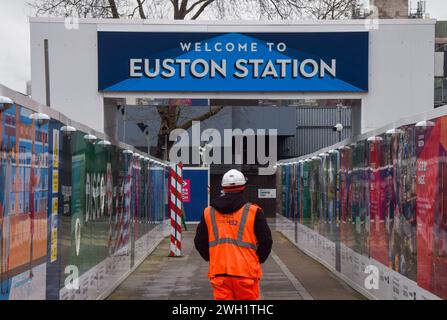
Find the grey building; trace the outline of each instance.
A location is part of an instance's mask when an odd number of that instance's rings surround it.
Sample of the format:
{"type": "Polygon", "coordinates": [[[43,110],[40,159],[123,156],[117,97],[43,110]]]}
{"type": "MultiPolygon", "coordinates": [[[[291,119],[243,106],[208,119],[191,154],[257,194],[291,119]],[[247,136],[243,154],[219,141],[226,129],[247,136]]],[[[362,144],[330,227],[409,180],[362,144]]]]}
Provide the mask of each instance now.
{"type": "Polygon", "coordinates": [[[370,3],[378,8],[378,14],[380,19],[391,19],[408,18],[409,12],[409,0],[371,0],[370,3]]]}
{"type": "MultiPolygon", "coordinates": [[[[352,135],[351,116],[351,108],[349,104],[342,107],[338,106],[332,101],[321,101],[211,101],[212,105],[225,105],[218,113],[200,122],[200,134],[213,127],[223,139],[225,130],[239,129],[246,134],[250,129],[256,134],[261,130],[268,131],[272,129],[277,130],[277,159],[296,157],[313,152],[319,149],[333,144],[352,135]],[[333,126],[340,122],[345,129],[340,134],[334,131],[333,126]]],[[[236,168],[242,171],[248,178],[248,187],[246,193],[248,200],[260,204],[271,217],[274,213],[274,199],[258,199],[258,188],[275,189],[275,179],[271,176],[264,176],[258,174],[259,162],[255,156],[255,163],[247,161],[251,155],[247,147],[248,138],[243,137],[243,160],[242,164],[235,164],[237,143],[234,136],[231,148],[220,148],[221,156],[221,164],[210,164],[210,184],[212,197],[220,194],[220,182],[223,174],[231,168],[236,168]],[[224,152],[230,152],[233,164],[224,164],[224,152]]],[[[150,145],[151,154],[155,154],[159,142],[160,118],[156,106],[140,105],[128,106],[117,108],[118,124],[118,138],[145,152],[150,145]]],[[[209,106],[192,106],[179,107],[178,124],[180,125],[209,111],[209,106]]],[[[188,149],[190,164],[193,159],[191,153],[199,151],[191,144],[192,130],[191,126],[187,131],[190,145],[188,149]]],[[[255,135],[252,140],[255,144],[255,154],[260,144],[260,139],[255,135]]],[[[270,155],[269,145],[265,143],[265,156],[270,155]]],[[[207,141],[202,141],[201,146],[205,145],[207,141]]]]}
{"type": "MultiPolygon", "coordinates": [[[[283,106],[245,106],[229,105],[225,106],[216,114],[200,122],[200,132],[212,128],[217,130],[223,138],[225,129],[240,129],[241,131],[252,130],[256,133],[259,130],[277,130],[278,149],[277,153],[278,159],[296,157],[307,154],[352,136],[351,104],[343,104],[339,109],[335,106],[320,106],[325,103],[320,101],[314,105],[307,105],[303,104],[283,106]],[[333,128],[336,123],[341,123],[345,129],[340,133],[334,132],[333,128]]],[[[118,136],[119,140],[135,146],[143,151],[147,151],[150,144],[151,155],[156,152],[157,142],[159,138],[160,119],[155,106],[132,106],[128,105],[117,109],[118,119],[118,136]]],[[[179,108],[180,115],[177,123],[180,125],[207,112],[209,108],[208,106],[186,106],[179,108]]],[[[187,131],[190,138],[192,134],[191,126],[187,131]]],[[[207,142],[203,141],[202,146],[207,142]]]]}

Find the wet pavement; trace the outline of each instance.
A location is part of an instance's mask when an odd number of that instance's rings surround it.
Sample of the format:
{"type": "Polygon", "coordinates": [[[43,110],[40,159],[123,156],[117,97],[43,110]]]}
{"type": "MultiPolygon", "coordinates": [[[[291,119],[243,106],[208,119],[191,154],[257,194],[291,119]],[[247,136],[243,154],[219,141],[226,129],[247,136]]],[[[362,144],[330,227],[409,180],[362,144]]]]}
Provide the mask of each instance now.
{"type": "MultiPolygon", "coordinates": [[[[212,290],[207,277],[208,263],[203,260],[194,247],[193,240],[195,233],[195,225],[188,225],[190,231],[184,232],[182,243],[183,257],[168,257],[169,249],[169,238],[164,239],[154,252],[110,295],[108,299],[160,300],[171,299],[185,300],[212,299],[212,290]]],[[[263,266],[263,277],[260,284],[261,299],[303,300],[318,299],[349,299],[356,300],[364,298],[338,278],[323,266],[300,251],[289,241],[277,231],[272,231],[274,243],[272,253],[263,266]]]]}

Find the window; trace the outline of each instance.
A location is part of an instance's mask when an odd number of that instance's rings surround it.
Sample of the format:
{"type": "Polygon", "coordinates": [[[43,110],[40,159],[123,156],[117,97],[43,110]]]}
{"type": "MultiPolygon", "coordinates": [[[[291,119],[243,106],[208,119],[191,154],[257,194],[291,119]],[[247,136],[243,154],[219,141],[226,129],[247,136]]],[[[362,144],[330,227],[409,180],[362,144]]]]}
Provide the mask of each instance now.
{"type": "Polygon", "coordinates": [[[442,105],[444,104],[442,103],[447,101],[447,79],[445,78],[436,77],[435,80],[435,98],[434,96],[435,105],[438,106],[442,105]]]}

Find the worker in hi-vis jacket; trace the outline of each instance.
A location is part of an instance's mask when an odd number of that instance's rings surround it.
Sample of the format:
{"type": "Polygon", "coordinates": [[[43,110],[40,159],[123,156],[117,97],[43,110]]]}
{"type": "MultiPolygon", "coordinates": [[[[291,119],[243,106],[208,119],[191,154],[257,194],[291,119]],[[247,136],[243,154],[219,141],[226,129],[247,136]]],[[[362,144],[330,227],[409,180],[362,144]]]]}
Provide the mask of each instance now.
{"type": "Polygon", "coordinates": [[[265,262],[271,252],[272,240],[271,232],[262,209],[257,205],[246,202],[243,196],[247,181],[245,177],[239,170],[231,169],[223,177],[221,185],[224,193],[219,197],[211,201],[211,205],[205,209],[201,220],[198,226],[194,242],[197,250],[204,259],[209,262],[209,270],[208,274],[213,290],[215,300],[259,300],[259,282],[262,276],[261,263],[265,262]]]}

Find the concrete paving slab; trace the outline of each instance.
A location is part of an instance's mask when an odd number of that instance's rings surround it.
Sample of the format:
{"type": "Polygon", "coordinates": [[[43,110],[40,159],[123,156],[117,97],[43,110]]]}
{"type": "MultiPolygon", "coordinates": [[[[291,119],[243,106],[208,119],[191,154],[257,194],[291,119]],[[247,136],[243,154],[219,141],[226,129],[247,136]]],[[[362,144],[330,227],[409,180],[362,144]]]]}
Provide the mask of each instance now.
{"type": "Polygon", "coordinates": [[[300,282],[309,294],[316,300],[361,300],[366,298],[350,287],[320,263],[311,258],[301,251],[279,232],[273,232],[273,250],[286,266],[289,270],[300,282]]]}
{"type": "MultiPolygon", "coordinates": [[[[196,228],[192,227],[182,234],[183,258],[168,257],[169,249],[169,237],[162,241],[155,251],[110,295],[107,299],[122,300],[132,299],[139,300],[162,300],[167,299],[190,300],[205,300],[212,299],[212,290],[207,277],[208,263],[203,260],[195,249],[193,242],[196,228]]],[[[263,265],[263,278],[260,284],[261,298],[274,300],[278,299],[283,300],[322,299],[361,299],[362,297],[336,277],[323,266],[301,252],[283,236],[277,232],[273,230],[274,244],[273,248],[275,259],[271,255],[263,265]]]]}

